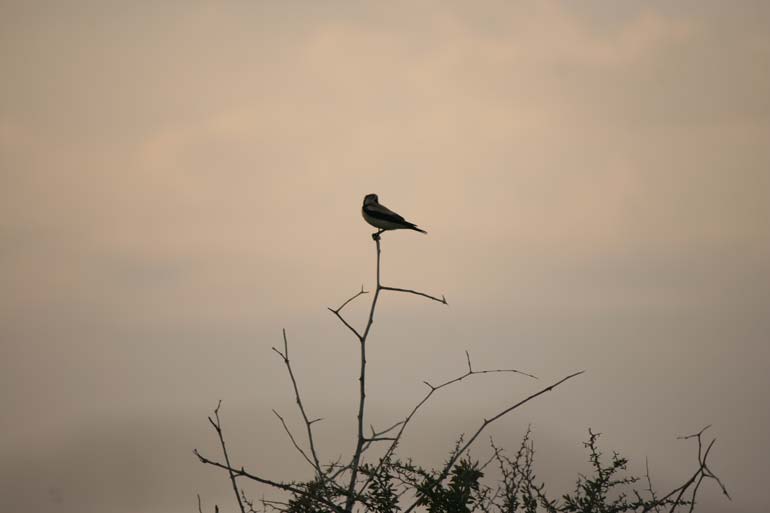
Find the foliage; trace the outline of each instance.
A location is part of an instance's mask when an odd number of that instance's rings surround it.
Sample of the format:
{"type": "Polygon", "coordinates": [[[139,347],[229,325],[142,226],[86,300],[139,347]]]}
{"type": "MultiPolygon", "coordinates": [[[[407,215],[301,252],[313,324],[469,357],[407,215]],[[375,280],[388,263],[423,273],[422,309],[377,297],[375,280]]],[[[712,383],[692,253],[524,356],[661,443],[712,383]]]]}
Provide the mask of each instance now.
{"type": "MultiPolygon", "coordinates": [[[[656,497],[647,475],[648,489],[640,490],[634,486],[640,481],[640,477],[627,474],[628,460],[614,450],[608,462],[604,460],[598,445],[600,434],[589,430],[589,438],[584,444],[588,451],[591,473],[578,475],[574,492],[563,494],[559,500],[549,499],[545,491],[545,483],[538,483],[534,470],[534,446],[528,429],[513,459],[492,443],[493,456],[484,463],[466,458],[459,459],[452,467],[447,479],[441,480],[441,470],[427,470],[408,460],[402,461],[390,458],[379,467],[368,464],[362,465],[362,474],[372,478],[368,491],[357,499],[372,513],[394,513],[402,511],[399,498],[412,491],[418,498],[416,506],[429,513],[539,513],[640,513],[658,511],[664,507],[673,512],[694,506],[693,501],[684,498],[656,497]],[[492,484],[482,481],[491,463],[496,463],[500,478],[492,484]]],[[[287,513],[305,513],[330,511],[316,505],[313,498],[321,491],[334,495],[328,487],[321,487],[317,481],[312,481],[302,488],[308,495],[296,494],[283,510],[287,513]]]]}

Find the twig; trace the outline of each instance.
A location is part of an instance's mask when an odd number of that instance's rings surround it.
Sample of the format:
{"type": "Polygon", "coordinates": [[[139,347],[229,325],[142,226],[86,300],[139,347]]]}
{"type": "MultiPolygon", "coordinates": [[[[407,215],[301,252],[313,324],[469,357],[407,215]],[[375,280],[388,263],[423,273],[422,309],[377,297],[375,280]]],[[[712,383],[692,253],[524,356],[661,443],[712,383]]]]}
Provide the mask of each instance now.
{"type": "Polygon", "coordinates": [[[647,489],[650,494],[651,499],[651,503],[653,503],[655,511],[658,512],[660,511],[657,498],[652,484],[651,477],[649,469],[649,461],[647,457],[645,459],[645,468],[646,472],[645,472],[648,489],[647,489]]]}
{"type": "Polygon", "coordinates": [[[327,309],[332,312],[360,341],[362,339],[362,335],[350,324],[348,322],[338,311],[331,308],[327,309]]]}
{"type": "Polygon", "coordinates": [[[340,313],[343,308],[348,304],[360,296],[369,292],[365,290],[362,284],[361,290],[342,303],[338,308],[334,309],[329,307],[328,310],[334,314],[351,332],[353,332],[358,339],[361,340],[362,336],[340,313]]]}
{"type": "Polygon", "coordinates": [[[385,286],[381,286],[380,289],[383,290],[408,293],[424,297],[448,306],[448,303],[443,295],[441,299],[425,293],[409,289],[385,286]]]}
{"type": "Polygon", "coordinates": [[[302,489],[290,484],[275,481],[258,476],[247,471],[242,467],[238,469],[232,467],[228,464],[224,464],[207,458],[200,454],[196,448],[192,451],[202,463],[214,466],[226,470],[236,477],[245,477],[254,481],[264,484],[305,497],[331,508],[339,513],[343,513],[344,509],[332,502],[322,497],[312,495],[302,489]]]}
{"type": "MultiPolygon", "coordinates": [[[[318,477],[323,480],[323,474],[318,456],[315,447],[312,429],[312,424],[320,419],[309,420],[303,405],[295,376],[290,363],[288,349],[288,343],[285,329],[283,329],[284,352],[283,353],[274,347],[271,349],[281,357],[286,367],[293,385],[297,405],[305,424],[309,446],[313,459],[311,463],[309,459],[296,443],[289,432],[289,435],[295,445],[315,469],[318,477]]],[[[285,422],[283,427],[288,431],[285,422]]],[[[283,418],[279,416],[283,423],[283,418]]]]}
{"type": "Polygon", "coordinates": [[[332,311],[339,312],[348,304],[360,296],[369,292],[365,290],[364,289],[363,285],[362,284],[361,289],[361,290],[341,304],[337,309],[332,311]]]}
{"type": "Polygon", "coordinates": [[[273,412],[280,421],[284,429],[291,441],[294,446],[297,450],[304,458],[309,464],[315,468],[314,462],[310,459],[302,448],[298,444],[293,436],[284,419],[274,408],[273,412]]]}
{"type": "Polygon", "coordinates": [[[482,471],[493,461],[497,460],[499,461],[501,456],[500,453],[500,449],[495,446],[492,438],[490,435],[490,444],[493,450],[493,453],[485,463],[479,467],[479,470],[482,471]]]}
{"type": "MultiPolygon", "coordinates": [[[[263,507],[263,513],[266,513],[268,507],[276,511],[287,511],[288,509],[289,503],[275,500],[269,500],[262,497],[260,501],[263,507]]],[[[243,500],[249,508],[249,513],[258,513],[257,509],[254,506],[254,501],[250,500],[246,497],[245,493],[242,492],[242,496],[243,500]]]]}
{"type": "MultiPolygon", "coordinates": [[[[230,468],[230,462],[221,426],[220,418],[218,413],[221,406],[221,399],[214,411],[216,422],[210,417],[208,417],[209,422],[214,428],[218,436],[227,467],[230,468]]],[[[239,492],[236,480],[236,474],[231,470],[228,471],[235,495],[238,502],[241,513],[246,513],[239,492]]]]}

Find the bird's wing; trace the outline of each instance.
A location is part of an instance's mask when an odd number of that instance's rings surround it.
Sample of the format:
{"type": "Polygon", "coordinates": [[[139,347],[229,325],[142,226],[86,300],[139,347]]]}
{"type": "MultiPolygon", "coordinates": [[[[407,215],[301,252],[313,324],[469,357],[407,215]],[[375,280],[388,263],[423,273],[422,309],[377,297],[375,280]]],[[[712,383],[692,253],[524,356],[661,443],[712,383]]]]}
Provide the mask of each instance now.
{"type": "Polygon", "coordinates": [[[384,206],[380,204],[371,204],[364,207],[368,214],[374,217],[393,222],[403,223],[406,221],[403,217],[384,206]]]}

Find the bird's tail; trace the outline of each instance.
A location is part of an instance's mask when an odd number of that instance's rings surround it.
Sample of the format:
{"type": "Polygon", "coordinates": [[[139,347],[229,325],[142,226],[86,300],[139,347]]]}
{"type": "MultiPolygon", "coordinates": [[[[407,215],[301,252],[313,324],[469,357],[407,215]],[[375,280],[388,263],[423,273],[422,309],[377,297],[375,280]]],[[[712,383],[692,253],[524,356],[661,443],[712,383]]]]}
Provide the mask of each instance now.
{"type": "Polygon", "coordinates": [[[415,225],[412,225],[410,228],[416,231],[420,232],[424,234],[427,234],[427,231],[423,230],[419,228],[415,225]]]}

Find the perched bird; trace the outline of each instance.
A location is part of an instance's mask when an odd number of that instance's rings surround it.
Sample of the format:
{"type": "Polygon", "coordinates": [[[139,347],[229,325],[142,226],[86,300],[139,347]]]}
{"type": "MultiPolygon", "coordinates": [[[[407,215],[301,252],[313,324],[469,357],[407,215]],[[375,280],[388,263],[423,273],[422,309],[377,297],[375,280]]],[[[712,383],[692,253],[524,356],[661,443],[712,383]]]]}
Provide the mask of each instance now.
{"type": "Polygon", "coordinates": [[[380,229],[380,232],[388,230],[403,229],[411,229],[423,233],[428,233],[419,228],[414,224],[405,220],[402,216],[390,210],[378,202],[378,196],[375,194],[367,194],[364,199],[362,209],[363,218],[371,225],[380,229]]]}

